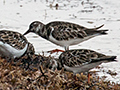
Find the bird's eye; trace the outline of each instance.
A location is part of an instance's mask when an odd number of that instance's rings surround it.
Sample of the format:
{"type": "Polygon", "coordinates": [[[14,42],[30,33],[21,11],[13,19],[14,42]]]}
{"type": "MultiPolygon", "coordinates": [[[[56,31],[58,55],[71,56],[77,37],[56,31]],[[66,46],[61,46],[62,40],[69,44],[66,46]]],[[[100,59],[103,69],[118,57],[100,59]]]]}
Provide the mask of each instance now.
{"type": "Polygon", "coordinates": [[[31,26],[30,24],[30,28],[33,28],[32,24],[31,26]]]}

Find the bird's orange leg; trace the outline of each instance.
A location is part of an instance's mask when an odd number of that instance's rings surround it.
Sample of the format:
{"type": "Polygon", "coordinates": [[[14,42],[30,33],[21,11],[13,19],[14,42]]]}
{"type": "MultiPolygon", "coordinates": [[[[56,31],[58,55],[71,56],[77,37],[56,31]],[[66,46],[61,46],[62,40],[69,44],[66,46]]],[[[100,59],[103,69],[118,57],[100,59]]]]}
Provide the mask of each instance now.
{"type": "Polygon", "coordinates": [[[52,50],[48,51],[48,53],[52,53],[50,54],[57,52],[57,53],[60,52],[64,52],[64,50],[54,49],[56,50],[52,50]]]}
{"type": "Polygon", "coordinates": [[[88,71],[88,84],[90,84],[90,73],[88,71]]]}

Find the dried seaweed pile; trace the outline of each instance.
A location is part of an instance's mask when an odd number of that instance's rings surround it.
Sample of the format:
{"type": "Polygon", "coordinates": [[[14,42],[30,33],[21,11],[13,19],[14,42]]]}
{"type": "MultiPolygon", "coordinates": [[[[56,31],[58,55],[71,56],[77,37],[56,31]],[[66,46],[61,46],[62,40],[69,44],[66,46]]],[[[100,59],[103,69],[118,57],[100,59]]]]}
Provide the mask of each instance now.
{"type": "Polygon", "coordinates": [[[28,57],[23,57],[20,59],[15,61],[9,62],[3,59],[0,59],[0,90],[46,90],[44,89],[49,90],[120,90],[120,85],[111,83],[110,82],[106,82],[102,80],[100,82],[99,78],[95,78],[94,76],[91,76],[89,85],[87,81],[87,76],[82,74],[77,74],[75,75],[71,72],[64,71],[64,69],[58,70],[53,71],[47,68],[44,68],[46,67],[39,62],[45,61],[44,62],[44,63],[52,57],[37,56],[35,54],[34,56],[28,57]]]}

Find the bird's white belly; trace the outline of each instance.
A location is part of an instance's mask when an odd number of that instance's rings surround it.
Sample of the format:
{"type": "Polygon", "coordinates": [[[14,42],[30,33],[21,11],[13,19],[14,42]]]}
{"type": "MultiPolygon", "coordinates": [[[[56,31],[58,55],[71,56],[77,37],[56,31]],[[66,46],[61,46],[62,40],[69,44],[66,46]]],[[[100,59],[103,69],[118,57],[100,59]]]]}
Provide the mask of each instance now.
{"type": "Polygon", "coordinates": [[[57,40],[53,37],[52,36],[51,34],[49,37],[49,40],[53,43],[63,47],[68,46],[75,45],[80,43],[90,38],[94,37],[95,36],[87,37],[82,38],[84,39],[80,38],[76,38],[67,40],[63,40],[59,41],[57,40]]]}
{"type": "Polygon", "coordinates": [[[2,55],[8,56],[6,57],[14,58],[19,57],[23,55],[27,49],[28,44],[26,44],[26,46],[21,50],[16,49],[8,44],[6,43],[4,43],[0,41],[0,52],[4,54],[2,55]]]}

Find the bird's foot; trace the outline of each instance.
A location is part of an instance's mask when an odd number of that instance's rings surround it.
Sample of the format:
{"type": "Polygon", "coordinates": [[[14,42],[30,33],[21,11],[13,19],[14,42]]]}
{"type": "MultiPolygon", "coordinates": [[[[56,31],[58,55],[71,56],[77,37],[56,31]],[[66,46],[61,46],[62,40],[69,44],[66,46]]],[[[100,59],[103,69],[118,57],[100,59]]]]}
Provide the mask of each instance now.
{"type": "Polygon", "coordinates": [[[91,74],[89,72],[88,74],[88,84],[90,84],[90,78],[91,74]]]}
{"type": "Polygon", "coordinates": [[[58,53],[59,52],[64,52],[64,50],[54,49],[56,50],[52,50],[48,51],[47,52],[52,54],[56,52],[58,53]]]}

